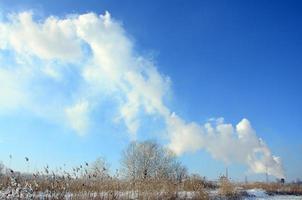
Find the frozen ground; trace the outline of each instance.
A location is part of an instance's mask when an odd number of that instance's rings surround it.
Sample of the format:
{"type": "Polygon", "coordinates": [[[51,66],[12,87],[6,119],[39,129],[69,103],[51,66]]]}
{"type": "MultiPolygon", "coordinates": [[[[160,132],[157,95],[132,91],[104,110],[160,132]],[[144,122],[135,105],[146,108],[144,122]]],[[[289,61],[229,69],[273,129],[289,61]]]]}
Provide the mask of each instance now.
{"type": "Polygon", "coordinates": [[[302,196],[286,195],[273,195],[271,196],[267,194],[264,190],[258,189],[251,189],[246,191],[246,192],[251,196],[243,198],[246,200],[302,200],[302,196]]]}
{"type": "MultiPolygon", "coordinates": [[[[258,189],[251,189],[246,191],[248,195],[248,196],[241,198],[244,200],[302,200],[302,196],[286,195],[268,195],[264,190],[258,189]]],[[[22,190],[14,191],[5,190],[0,191],[0,199],[16,199],[17,196],[21,197],[20,199],[40,199],[42,200],[46,198],[50,198],[50,194],[46,193],[39,193],[33,194],[33,193],[29,191],[25,191],[21,189],[22,190]],[[21,196],[17,195],[20,194],[21,192],[21,196]]],[[[125,199],[129,198],[130,199],[138,199],[134,193],[130,192],[120,192],[115,194],[117,198],[125,199]]],[[[194,196],[194,192],[181,192],[177,195],[182,199],[192,199],[194,196]]],[[[86,199],[86,197],[88,197],[87,199],[99,196],[96,194],[92,194],[88,195],[84,193],[80,194],[77,194],[77,197],[82,197],[80,198],[86,199]]],[[[216,199],[218,192],[217,190],[212,190],[214,191],[210,191],[210,197],[216,199]]],[[[67,200],[71,199],[75,195],[68,193],[63,198],[67,200]]],[[[102,193],[98,195],[105,197],[108,197],[108,193],[102,193]]],[[[61,199],[62,197],[57,196],[57,199],[61,199]]],[[[57,195],[52,196],[53,197],[57,195]]]]}

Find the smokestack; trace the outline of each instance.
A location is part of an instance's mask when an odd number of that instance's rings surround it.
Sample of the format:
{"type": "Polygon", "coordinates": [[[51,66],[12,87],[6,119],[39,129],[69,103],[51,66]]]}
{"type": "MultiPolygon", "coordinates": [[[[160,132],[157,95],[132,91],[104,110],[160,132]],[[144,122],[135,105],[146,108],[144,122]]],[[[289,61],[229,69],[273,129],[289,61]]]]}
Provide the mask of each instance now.
{"type": "Polygon", "coordinates": [[[268,172],[267,166],[266,168],[266,183],[270,182],[269,181],[268,172]]]}
{"type": "Polygon", "coordinates": [[[226,174],[225,174],[227,181],[228,179],[228,167],[226,167],[226,174]]]}

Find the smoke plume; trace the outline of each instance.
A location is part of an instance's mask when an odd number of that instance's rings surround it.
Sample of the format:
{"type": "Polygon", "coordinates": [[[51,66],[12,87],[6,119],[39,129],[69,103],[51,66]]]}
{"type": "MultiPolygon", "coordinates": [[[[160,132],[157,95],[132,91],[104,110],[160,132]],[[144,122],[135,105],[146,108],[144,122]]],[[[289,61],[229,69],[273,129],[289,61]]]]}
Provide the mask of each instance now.
{"type": "Polygon", "coordinates": [[[283,177],[284,175],[280,158],[273,155],[264,141],[257,137],[256,133],[247,119],[243,119],[235,126],[225,123],[223,119],[218,119],[201,125],[195,122],[187,122],[168,108],[165,103],[167,93],[171,90],[169,77],[160,73],[152,60],[144,57],[134,50],[134,45],[120,23],[112,18],[108,12],[99,16],[93,13],[67,16],[63,18],[51,16],[41,21],[34,20],[32,12],[24,12],[16,14],[11,14],[0,22],[0,77],[1,81],[0,90],[5,92],[0,92],[0,111],[5,112],[23,108],[48,119],[54,119],[59,123],[63,123],[82,136],[89,131],[89,123],[92,111],[100,106],[100,102],[105,98],[110,99],[116,103],[117,111],[114,121],[118,121],[126,126],[133,140],[139,132],[142,113],[147,116],[157,116],[164,121],[169,139],[169,148],[179,155],[185,152],[203,150],[207,151],[216,159],[229,163],[235,162],[245,164],[252,172],[259,173],[267,172],[275,177],[283,177]]]}

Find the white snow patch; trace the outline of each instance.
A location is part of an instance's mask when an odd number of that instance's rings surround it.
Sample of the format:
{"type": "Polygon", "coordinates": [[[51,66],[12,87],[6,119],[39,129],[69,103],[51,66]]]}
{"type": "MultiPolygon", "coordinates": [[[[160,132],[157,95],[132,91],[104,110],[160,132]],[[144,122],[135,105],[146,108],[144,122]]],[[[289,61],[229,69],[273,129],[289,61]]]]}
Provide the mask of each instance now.
{"type": "Polygon", "coordinates": [[[265,190],[259,189],[251,189],[246,191],[250,196],[251,197],[246,197],[243,199],[248,200],[302,200],[302,196],[286,195],[273,195],[271,196],[267,194],[265,190]]]}

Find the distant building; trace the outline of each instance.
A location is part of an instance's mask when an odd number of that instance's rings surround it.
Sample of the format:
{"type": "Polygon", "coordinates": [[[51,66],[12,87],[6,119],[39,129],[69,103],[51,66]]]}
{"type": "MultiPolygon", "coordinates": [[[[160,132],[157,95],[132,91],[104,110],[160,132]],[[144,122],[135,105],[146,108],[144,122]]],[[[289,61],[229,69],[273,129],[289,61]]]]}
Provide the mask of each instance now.
{"type": "Polygon", "coordinates": [[[219,181],[228,181],[228,178],[225,176],[223,175],[219,177],[219,181]]]}

